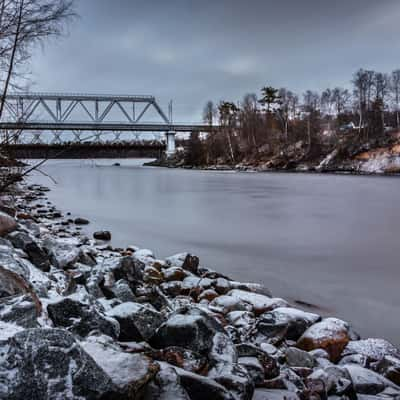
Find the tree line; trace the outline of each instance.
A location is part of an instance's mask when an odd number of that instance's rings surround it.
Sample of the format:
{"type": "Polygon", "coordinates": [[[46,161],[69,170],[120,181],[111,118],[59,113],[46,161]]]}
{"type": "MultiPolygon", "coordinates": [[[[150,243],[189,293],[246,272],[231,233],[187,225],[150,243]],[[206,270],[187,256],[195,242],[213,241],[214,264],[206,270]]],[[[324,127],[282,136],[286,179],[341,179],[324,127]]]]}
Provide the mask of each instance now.
{"type": "Polygon", "coordinates": [[[340,87],[328,88],[320,92],[309,90],[300,95],[286,88],[263,87],[258,95],[254,93],[246,94],[240,102],[222,101],[218,104],[208,101],[203,109],[203,122],[208,125],[219,125],[220,129],[203,137],[193,132],[186,144],[186,163],[193,165],[206,165],[218,163],[236,163],[246,160],[255,160],[266,155],[272,156],[293,151],[294,146],[301,150],[304,160],[319,157],[339,145],[359,144],[379,140],[394,131],[400,130],[400,69],[389,74],[370,70],[359,69],[353,76],[351,81],[352,87],[348,89],[340,87]]]}

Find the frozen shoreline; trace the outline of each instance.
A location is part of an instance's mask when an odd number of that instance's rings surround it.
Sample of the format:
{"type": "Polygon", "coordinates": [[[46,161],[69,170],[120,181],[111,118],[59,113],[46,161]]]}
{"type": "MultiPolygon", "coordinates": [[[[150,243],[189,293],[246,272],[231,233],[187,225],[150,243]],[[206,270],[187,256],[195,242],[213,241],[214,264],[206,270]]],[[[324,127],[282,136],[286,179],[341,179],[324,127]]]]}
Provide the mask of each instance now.
{"type": "Polygon", "coordinates": [[[0,395],[18,398],[22,390],[47,390],[54,395],[62,392],[66,397],[101,398],[108,392],[116,396],[143,395],[145,399],[161,398],[192,399],[202,398],[191,388],[195,386],[210,397],[229,399],[309,398],[313,396],[346,396],[350,398],[379,394],[380,398],[398,398],[400,391],[400,351],[384,340],[361,340],[346,322],[295,309],[283,299],[274,298],[262,285],[236,282],[216,272],[202,267],[198,258],[185,253],[159,261],[151,251],[136,248],[116,249],[81,235],[81,226],[68,216],[63,216],[46,198],[46,188],[33,185],[16,199],[18,227],[5,239],[1,239],[0,255],[3,267],[22,277],[32,288],[43,307],[40,311],[30,299],[32,295],[12,280],[3,281],[0,315],[2,344],[7,350],[1,375],[17,355],[22,361],[29,355],[15,345],[21,340],[27,340],[34,351],[49,345],[69,348],[79,346],[79,355],[66,350],[70,368],[65,371],[56,359],[49,356],[51,368],[57,372],[58,385],[52,385],[44,380],[36,380],[29,389],[22,382],[23,375],[29,372],[25,363],[13,367],[13,378],[6,374],[5,384],[0,384],[0,395]],[[93,362],[93,379],[77,379],[79,365],[93,362]],[[137,374],[128,373],[134,367],[137,374]]]}

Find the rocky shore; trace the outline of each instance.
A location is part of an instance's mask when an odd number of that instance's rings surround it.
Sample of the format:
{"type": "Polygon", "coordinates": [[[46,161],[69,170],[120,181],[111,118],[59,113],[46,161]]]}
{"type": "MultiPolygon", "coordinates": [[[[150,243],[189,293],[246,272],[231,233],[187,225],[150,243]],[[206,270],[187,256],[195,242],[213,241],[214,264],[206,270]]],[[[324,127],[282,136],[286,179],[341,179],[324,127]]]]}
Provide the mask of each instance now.
{"type": "Polygon", "coordinates": [[[300,142],[290,146],[283,153],[276,155],[261,152],[255,156],[232,165],[221,159],[216,164],[204,165],[190,165],[186,163],[184,151],[180,151],[173,157],[162,157],[145,165],[150,166],[191,169],[226,171],[263,172],[305,172],[349,174],[360,175],[398,175],[400,171],[400,140],[397,136],[357,145],[348,145],[341,148],[336,148],[320,156],[306,157],[304,150],[304,143],[300,142]]]}
{"type": "Polygon", "coordinates": [[[357,400],[400,399],[400,351],[384,339],[361,339],[348,323],[336,318],[326,318],[294,307],[283,299],[275,297],[261,284],[237,282],[202,265],[198,257],[184,252],[160,261],[152,251],[131,246],[125,249],[114,248],[107,242],[111,237],[110,232],[95,232],[93,239],[82,233],[82,226],[90,222],[82,218],[64,214],[48,201],[44,186],[23,186],[16,195],[1,198],[0,211],[0,399],[14,400],[91,399],[198,400],[202,399],[247,400],[346,399],[357,400]]]}

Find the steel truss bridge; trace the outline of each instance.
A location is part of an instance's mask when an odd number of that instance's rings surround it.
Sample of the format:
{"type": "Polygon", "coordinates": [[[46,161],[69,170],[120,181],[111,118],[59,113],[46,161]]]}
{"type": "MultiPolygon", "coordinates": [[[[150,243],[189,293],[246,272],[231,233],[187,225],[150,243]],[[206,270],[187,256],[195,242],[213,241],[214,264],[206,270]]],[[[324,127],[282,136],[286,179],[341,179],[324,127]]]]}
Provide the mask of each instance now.
{"type": "Polygon", "coordinates": [[[181,124],[172,122],[172,110],[166,115],[153,96],[141,95],[103,95],[51,93],[29,93],[15,93],[7,95],[5,102],[5,113],[0,124],[0,130],[25,133],[30,131],[34,132],[34,140],[40,143],[40,137],[43,131],[53,132],[56,140],[61,140],[62,132],[70,131],[74,134],[75,140],[80,141],[82,132],[93,131],[95,137],[99,138],[102,132],[113,132],[115,137],[119,139],[122,133],[131,132],[152,133],[157,132],[165,134],[167,139],[167,154],[173,154],[175,150],[175,134],[182,132],[211,132],[219,127],[200,124],[181,124]],[[158,118],[160,122],[144,122],[146,116],[152,112],[158,118]],[[111,120],[116,113],[118,114],[117,120],[111,120]]]}

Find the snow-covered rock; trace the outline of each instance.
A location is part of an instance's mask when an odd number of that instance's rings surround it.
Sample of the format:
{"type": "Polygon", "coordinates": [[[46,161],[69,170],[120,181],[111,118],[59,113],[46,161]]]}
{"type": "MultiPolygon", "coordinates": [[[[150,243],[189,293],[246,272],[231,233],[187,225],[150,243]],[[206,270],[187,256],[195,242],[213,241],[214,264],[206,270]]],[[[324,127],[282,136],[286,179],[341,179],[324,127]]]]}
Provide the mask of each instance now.
{"type": "Polygon", "coordinates": [[[332,360],[339,360],[343,350],[350,340],[349,325],[344,321],[334,318],[326,318],[307,329],[297,342],[297,346],[301,349],[308,351],[320,348],[325,350],[329,353],[332,360]]]}
{"type": "Polygon", "coordinates": [[[215,319],[198,308],[188,307],[177,312],[171,315],[168,319],[157,331],[150,341],[151,345],[156,348],[163,348],[171,346],[176,346],[185,348],[202,353],[210,351],[213,345],[213,337],[218,332],[223,333],[223,328],[215,319]]]}
{"type": "Polygon", "coordinates": [[[312,325],[321,320],[320,316],[316,314],[307,312],[297,309],[289,307],[279,307],[271,311],[260,316],[260,320],[261,319],[272,324],[280,325],[287,324],[287,331],[285,337],[290,340],[298,340],[301,335],[312,325]]]}
{"type": "Polygon", "coordinates": [[[227,295],[223,295],[216,298],[209,303],[209,308],[215,312],[219,312],[220,313],[225,314],[229,313],[233,311],[252,311],[252,305],[234,296],[227,295]]]}
{"type": "Polygon", "coordinates": [[[188,253],[181,253],[172,256],[165,259],[167,265],[174,267],[178,267],[188,271],[192,273],[197,274],[199,265],[199,258],[188,253]]]}
{"type": "Polygon", "coordinates": [[[82,347],[93,359],[96,363],[106,374],[116,388],[115,398],[118,398],[117,393],[120,398],[134,399],[143,388],[154,376],[158,372],[159,368],[151,359],[143,355],[124,352],[119,346],[114,343],[110,337],[104,336],[91,336],[80,343],[82,347]]]}
{"type": "Polygon", "coordinates": [[[387,388],[391,388],[397,391],[400,397],[400,387],[395,384],[384,377],[370,370],[354,364],[344,366],[350,375],[352,382],[357,393],[365,394],[374,395],[378,394],[382,392],[387,388]]]}
{"type": "Polygon", "coordinates": [[[279,298],[272,298],[256,293],[254,293],[238,289],[232,289],[227,295],[232,297],[235,299],[240,300],[252,306],[252,310],[258,315],[263,313],[274,309],[280,307],[287,307],[288,303],[284,300],[279,298]]]}
{"type": "Polygon", "coordinates": [[[350,341],[345,348],[341,356],[346,356],[350,355],[359,354],[367,357],[371,361],[378,361],[382,359],[386,356],[396,357],[394,358],[400,359],[400,350],[398,349],[389,342],[383,339],[369,338],[369,339],[354,341],[350,341]]]}
{"type": "Polygon", "coordinates": [[[48,304],[47,309],[48,314],[55,327],[62,327],[75,334],[83,337],[88,335],[91,331],[98,331],[115,338],[118,338],[120,329],[119,325],[117,321],[102,314],[94,307],[71,298],[63,298],[61,300],[48,304]]]}
{"type": "Polygon", "coordinates": [[[22,331],[18,331],[13,334],[9,332],[7,340],[0,340],[0,398],[9,400],[30,399],[99,399],[108,394],[114,393],[114,386],[111,380],[106,374],[82,348],[70,333],[60,329],[30,329],[22,331]]]}
{"type": "Polygon", "coordinates": [[[122,341],[136,341],[149,340],[154,335],[156,331],[161,325],[165,319],[162,314],[157,311],[150,305],[145,305],[133,302],[127,302],[116,306],[107,312],[108,316],[117,320],[120,326],[120,332],[119,339],[122,341]]]}

